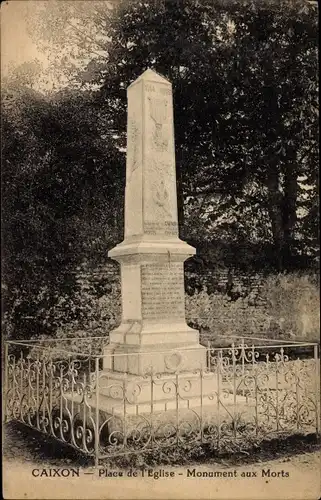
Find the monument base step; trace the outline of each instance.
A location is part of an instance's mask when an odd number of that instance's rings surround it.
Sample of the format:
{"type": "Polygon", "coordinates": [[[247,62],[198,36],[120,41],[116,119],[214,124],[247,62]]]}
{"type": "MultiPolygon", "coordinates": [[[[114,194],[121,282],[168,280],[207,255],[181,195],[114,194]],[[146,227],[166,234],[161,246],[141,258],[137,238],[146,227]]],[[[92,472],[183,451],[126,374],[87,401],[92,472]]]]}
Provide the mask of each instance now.
{"type": "Polygon", "coordinates": [[[201,399],[205,401],[214,399],[218,387],[217,373],[196,370],[173,374],[166,373],[154,375],[148,374],[141,376],[112,371],[104,371],[100,372],[99,383],[99,393],[111,402],[108,404],[114,405],[115,409],[121,407],[125,407],[127,412],[137,413],[141,407],[159,407],[159,409],[166,411],[168,404],[172,410],[175,406],[188,407],[193,404],[195,399],[201,404],[201,399]]]}
{"type": "Polygon", "coordinates": [[[172,374],[176,372],[188,371],[206,369],[207,365],[207,352],[206,348],[197,342],[189,343],[172,342],[172,343],[151,346],[147,345],[114,344],[110,344],[104,349],[103,368],[110,373],[124,373],[135,376],[135,377],[151,373],[151,369],[156,374],[172,374]]]}
{"type": "MultiPolygon", "coordinates": [[[[117,372],[104,370],[100,372],[98,395],[92,394],[88,402],[88,410],[91,414],[95,414],[97,403],[100,411],[107,414],[120,416],[131,415],[151,414],[157,412],[165,412],[173,410],[190,409],[209,406],[217,409],[219,405],[228,406],[247,404],[249,400],[244,396],[231,394],[226,390],[218,392],[218,387],[223,387],[222,380],[218,380],[218,373],[206,371],[190,371],[177,374],[164,374],[140,376],[117,372]]],[[[65,396],[69,410],[72,403],[74,412],[82,413],[83,396],[76,393],[66,393],[65,396]]]]}
{"type": "Polygon", "coordinates": [[[81,396],[75,394],[72,401],[67,396],[67,409],[69,413],[73,407],[72,414],[78,415],[78,420],[86,423],[86,427],[91,428],[95,425],[98,417],[100,432],[100,440],[107,445],[112,437],[112,443],[121,442],[124,438],[128,439],[138,434],[146,439],[150,436],[167,438],[171,435],[179,434],[181,436],[188,435],[193,432],[215,432],[215,427],[219,426],[224,422],[231,425],[236,420],[248,423],[252,421],[255,415],[255,401],[244,397],[224,394],[217,395],[214,399],[204,397],[202,403],[200,398],[193,398],[187,402],[190,406],[186,407],[186,402],[180,401],[177,406],[174,401],[159,401],[152,406],[145,404],[116,408],[109,398],[100,395],[98,405],[100,411],[96,411],[95,401],[91,402],[90,408],[86,407],[85,411],[81,396]]]}
{"type": "Polygon", "coordinates": [[[117,328],[110,332],[110,344],[105,348],[108,352],[111,346],[129,348],[154,349],[159,351],[163,350],[168,346],[178,346],[184,348],[191,346],[197,347],[199,342],[199,332],[189,327],[184,320],[163,319],[159,321],[144,320],[130,321],[123,320],[117,328]]]}

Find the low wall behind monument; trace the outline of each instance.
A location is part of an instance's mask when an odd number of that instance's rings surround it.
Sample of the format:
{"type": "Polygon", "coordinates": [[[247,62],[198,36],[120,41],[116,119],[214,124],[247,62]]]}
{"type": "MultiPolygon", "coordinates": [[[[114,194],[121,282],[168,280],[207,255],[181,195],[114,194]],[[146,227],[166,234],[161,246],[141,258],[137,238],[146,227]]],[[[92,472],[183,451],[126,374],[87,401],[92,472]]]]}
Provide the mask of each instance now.
{"type": "MultiPolygon", "coordinates": [[[[266,273],[246,273],[226,268],[212,269],[203,268],[200,272],[187,268],[185,272],[186,291],[190,296],[196,291],[201,291],[206,287],[207,293],[227,294],[233,300],[250,295],[253,300],[253,305],[258,305],[255,301],[257,298],[260,303],[260,291],[266,277],[266,273]]],[[[87,270],[85,267],[77,271],[77,278],[80,283],[87,283],[96,286],[103,282],[107,281],[111,284],[120,282],[120,277],[118,265],[110,261],[106,264],[93,269],[87,270]]]]}
{"type": "MultiPolygon", "coordinates": [[[[246,273],[233,269],[221,268],[213,270],[204,268],[197,272],[186,267],[185,273],[186,305],[186,317],[189,324],[200,330],[202,343],[212,339],[217,335],[242,335],[265,336],[272,338],[298,338],[314,340],[319,339],[319,296],[317,278],[307,274],[296,274],[282,275],[258,273],[246,273]]],[[[107,293],[120,285],[120,279],[118,266],[110,261],[104,266],[91,271],[84,269],[78,271],[77,278],[80,285],[92,291],[96,290],[107,293]]]]}

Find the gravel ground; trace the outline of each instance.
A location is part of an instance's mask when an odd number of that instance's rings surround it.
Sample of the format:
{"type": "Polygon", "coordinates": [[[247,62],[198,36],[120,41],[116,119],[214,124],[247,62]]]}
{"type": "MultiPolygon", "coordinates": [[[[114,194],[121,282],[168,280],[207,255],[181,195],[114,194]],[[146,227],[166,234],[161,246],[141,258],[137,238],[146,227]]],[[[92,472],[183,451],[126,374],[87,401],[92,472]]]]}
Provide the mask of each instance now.
{"type": "Polygon", "coordinates": [[[140,469],[137,479],[126,477],[128,470],[113,467],[117,474],[122,471],[125,477],[99,477],[98,471],[93,469],[90,460],[69,448],[65,447],[17,423],[8,423],[4,428],[3,462],[4,468],[4,498],[11,499],[107,499],[208,499],[252,499],[281,500],[292,499],[313,500],[319,498],[321,490],[320,485],[320,445],[314,440],[296,441],[291,448],[285,447],[242,457],[214,459],[206,463],[175,467],[161,466],[154,467],[154,471],[174,472],[174,476],[157,479],[151,476],[142,478],[140,469]],[[72,478],[34,477],[32,471],[36,469],[64,469],[77,467],[80,471],[80,477],[72,478]],[[230,472],[237,475],[230,478],[215,478],[203,477],[203,472],[230,472]],[[262,470],[269,470],[280,477],[262,477],[262,470]],[[190,476],[194,468],[198,477],[190,476]],[[242,478],[242,472],[248,476],[242,478]]]}

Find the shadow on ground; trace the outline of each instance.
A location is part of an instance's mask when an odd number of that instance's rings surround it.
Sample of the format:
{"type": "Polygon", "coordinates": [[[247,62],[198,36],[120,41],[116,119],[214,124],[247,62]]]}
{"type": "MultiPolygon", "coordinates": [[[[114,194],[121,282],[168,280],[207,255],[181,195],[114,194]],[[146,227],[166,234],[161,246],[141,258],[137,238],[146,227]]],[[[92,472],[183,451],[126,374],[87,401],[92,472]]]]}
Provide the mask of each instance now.
{"type": "MultiPolygon", "coordinates": [[[[280,460],[288,463],[294,455],[318,452],[321,448],[321,439],[315,434],[308,435],[296,435],[267,439],[252,448],[233,453],[219,452],[210,445],[190,443],[182,447],[167,449],[166,448],[147,451],[143,453],[115,457],[103,461],[103,465],[111,465],[121,467],[155,466],[159,465],[176,466],[190,464],[219,464],[230,467],[240,465],[247,465],[274,460],[280,460]]],[[[33,462],[44,466],[64,466],[68,464],[78,467],[88,467],[93,465],[93,459],[72,448],[20,423],[12,421],[4,425],[3,456],[5,460],[33,462]]]]}
{"type": "Polygon", "coordinates": [[[31,462],[44,463],[57,466],[68,463],[82,467],[88,466],[92,464],[91,458],[60,442],[20,423],[12,421],[4,425],[3,456],[8,460],[18,460],[31,462]]]}

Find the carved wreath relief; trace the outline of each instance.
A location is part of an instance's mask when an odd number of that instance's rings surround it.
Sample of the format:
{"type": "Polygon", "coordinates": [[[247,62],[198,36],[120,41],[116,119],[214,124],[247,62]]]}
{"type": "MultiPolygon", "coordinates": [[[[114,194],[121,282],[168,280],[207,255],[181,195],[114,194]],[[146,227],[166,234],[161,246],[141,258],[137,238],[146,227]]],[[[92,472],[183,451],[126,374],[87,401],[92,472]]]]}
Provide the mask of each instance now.
{"type": "Polygon", "coordinates": [[[153,179],[156,179],[152,184],[152,198],[154,203],[158,209],[158,214],[160,218],[166,215],[171,221],[173,217],[171,207],[172,206],[169,185],[175,181],[173,165],[168,162],[160,160],[151,159],[150,166],[150,171],[153,179]]]}
{"type": "Polygon", "coordinates": [[[163,212],[165,214],[170,218],[172,218],[172,215],[170,210],[169,209],[169,195],[168,190],[165,183],[164,178],[161,178],[160,181],[154,183],[153,188],[153,200],[154,202],[163,212]]]}

